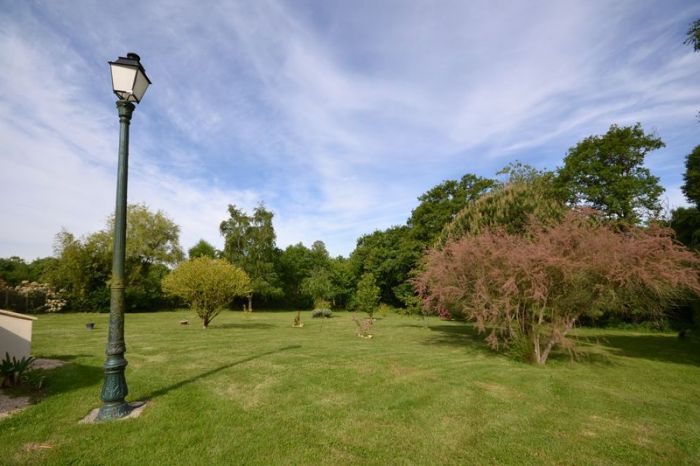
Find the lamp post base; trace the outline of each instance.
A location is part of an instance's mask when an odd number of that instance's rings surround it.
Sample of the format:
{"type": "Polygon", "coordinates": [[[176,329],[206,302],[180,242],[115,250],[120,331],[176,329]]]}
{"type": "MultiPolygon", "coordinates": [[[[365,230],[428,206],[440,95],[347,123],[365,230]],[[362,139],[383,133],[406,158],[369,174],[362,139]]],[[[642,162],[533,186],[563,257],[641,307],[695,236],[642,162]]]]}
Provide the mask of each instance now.
{"type": "Polygon", "coordinates": [[[106,403],[101,407],[99,409],[96,420],[99,421],[105,421],[119,419],[124,417],[130,414],[133,408],[129,403],[125,402],[119,403],[106,403]]]}
{"type": "Polygon", "coordinates": [[[139,417],[143,412],[149,401],[137,401],[135,402],[128,403],[130,409],[128,414],[120,417],[107,419],[100,419],[98,416],[101,408],[95,408],[78,423],[80,424],[89,424],[106,422],[113,419],[114,421],[130,419],[139,417]]]}
{"type": "Polygon", "coordinates": [[[128,415],[133,408],[130,404],[125,401],[128,390],[125,377],[125,370],[127,362],[122,355],[109,355],[104,366],[105,378],[101,394],[101,398],[104,403],[100,409],[97,417],[97,421],[118,419],[128,415]]]}

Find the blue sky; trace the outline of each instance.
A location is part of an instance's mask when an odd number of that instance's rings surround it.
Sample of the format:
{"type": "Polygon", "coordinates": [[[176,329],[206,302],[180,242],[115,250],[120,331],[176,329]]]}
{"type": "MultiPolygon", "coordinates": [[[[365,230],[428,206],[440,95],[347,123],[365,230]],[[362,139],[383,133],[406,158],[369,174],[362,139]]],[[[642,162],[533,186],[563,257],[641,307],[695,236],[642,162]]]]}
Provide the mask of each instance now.
{"type": "Polygon", "coordinates": [[[604,133],[610,125],[639,123],[665,140],[667,147],[650,155],[647,164],[666,189],[665,200],[669,208],[685,204],[680,189],[685,157],[700,140],[700,55],[682,43],[689,23],[700,16],[700,4],[694,0],[574,1],[274,1],[0,1],[0,219],[0,257],[18,255],[28,259],[52,254],[53,236],[63,227],[80,236],[97,231],[114,208],[118,125],[107,61],[131,51],[139,53],[153,83],[134,115],[131,132],[129,201],[165,211],[181,228],[181,243],[186,250],[201,238],[221,247],[218,227],[230,202],[249,210],[261,201],[274,212],[279,246],[322,239],[332,254],[349,254],[359,235],[405,222],[421,193],[444,180],[470,172],[489,177],[513,159],[542,168],[556,168],[569,148],[587,135],[604,133]]]}

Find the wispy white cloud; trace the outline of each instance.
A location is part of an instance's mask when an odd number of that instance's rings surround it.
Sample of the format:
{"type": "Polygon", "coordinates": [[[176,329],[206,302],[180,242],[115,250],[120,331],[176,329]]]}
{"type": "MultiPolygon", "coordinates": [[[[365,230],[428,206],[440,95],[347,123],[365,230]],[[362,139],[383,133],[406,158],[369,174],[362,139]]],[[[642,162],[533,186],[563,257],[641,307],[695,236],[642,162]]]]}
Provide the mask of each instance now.
{"type": "Polygon", "coordinates": [[[0,235],[0,256],[19,254],[29,258],[50,253],[51,236],[63,225],[79,234],[97,230],[112,209],[117,131],[106,61],[133,49],[141,54],[154,84],[135,114],[132,131],[130,200],[164,210],[181,225],[183,246],[189,247],[201,237],[220,245],[218,226],[230,202],[249,208],[262,201],[274,211],[280,245],[324,239],[333,253],[349,253],[359,235],[405,221],[419,194],[444,179],[472,171],[488,176],[513,158],[552,169],[577,139],[605,131],[611,123],[641,122],[664,138],[668,147],[650,159],[649,165],[668,188],[671,202],[682,202],[678,189],[683,158],[697,141],[699,127],[695,121],[700,92],[696,84],[700,56],[681,44],[687,24],[700,14],[700,6],[689,0],[643,1],[445,2],[437,10],[431,2],[288,2],[272,0],[209,3],[206,8],[182,0],[163,4],[129,2],[130,22],[115,18],[102,2],[36,2],[16,3],[0,14],[0,86],[0,139],[7,142],[0,160],[0,196],[13,200],[0,206],[0,217],[15,220],[0,235]]]}

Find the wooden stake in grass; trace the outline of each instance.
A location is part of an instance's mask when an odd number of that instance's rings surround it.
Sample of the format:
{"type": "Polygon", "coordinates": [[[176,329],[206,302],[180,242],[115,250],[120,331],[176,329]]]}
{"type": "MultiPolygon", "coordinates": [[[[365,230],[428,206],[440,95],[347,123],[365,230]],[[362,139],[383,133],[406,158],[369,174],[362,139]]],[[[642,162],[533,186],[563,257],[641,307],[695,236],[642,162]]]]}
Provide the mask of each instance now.
{"type": "Polygon", "coordinates": [[[353,320],[358,327],[358,331],[357,335],[362,338],[369,339],[373,338],[373,335],[370,333],[372,329],[374,321],[371,317],[359,320],[353,316],[353,320]]]}
{"type": "Polygon", "coordinates": [[[304,326],[304,325],[301,321],[301,317],[300,312],[302,311],[297,311],[297,313],[294,319],[293,327],[298,328],[300,328],[304,326]]]}

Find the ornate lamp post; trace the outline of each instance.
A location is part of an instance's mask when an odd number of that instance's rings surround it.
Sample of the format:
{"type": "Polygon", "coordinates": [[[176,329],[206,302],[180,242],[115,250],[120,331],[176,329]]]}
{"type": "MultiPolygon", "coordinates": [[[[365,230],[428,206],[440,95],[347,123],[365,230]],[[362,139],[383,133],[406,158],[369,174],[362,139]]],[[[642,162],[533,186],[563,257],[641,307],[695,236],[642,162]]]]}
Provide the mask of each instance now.
{"type": "Polygon", "coordinates": [[[126,349],[124,339],[124,317],[125,303],[124,294],[125,286],[124,273],[126,232],[129,124],[135,107],[134,102],[139,103],[150,83],[138,55],[134,53],[128,53],[126,57],[119,57],[116,61],[110,62],[113,90],[119,99],[116,103],[120,121],[118,173],[114,233],[114,245],[108,341],[106,349],[106,361],[104,365],[105,378],[101,393],[103,404],[97,415],[97,420],[107,420],[120,418],[128,414],[132,408],[125,400],[128,390],[124,373],[127,362],[124,356],[126,349]]]}

